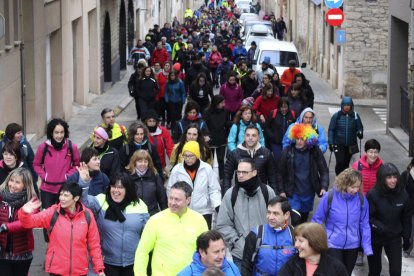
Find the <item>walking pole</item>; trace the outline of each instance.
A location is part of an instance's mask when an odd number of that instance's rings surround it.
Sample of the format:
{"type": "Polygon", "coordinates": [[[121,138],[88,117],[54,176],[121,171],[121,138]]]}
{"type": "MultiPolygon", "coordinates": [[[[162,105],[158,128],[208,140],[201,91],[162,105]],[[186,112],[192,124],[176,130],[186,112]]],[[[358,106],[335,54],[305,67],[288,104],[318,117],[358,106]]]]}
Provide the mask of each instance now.
{"type": "Polygon", "coordinates": [[[329,168],[331,163],[332,153],[333,153],[331,150],[330,154],[328,168],[329,168]]]}
{"type": "Polygon", "coordinates": [[[359,158],[361,158],[362,144],[362,139],[358,139],[360,140],[360,145],[359,158]]]}

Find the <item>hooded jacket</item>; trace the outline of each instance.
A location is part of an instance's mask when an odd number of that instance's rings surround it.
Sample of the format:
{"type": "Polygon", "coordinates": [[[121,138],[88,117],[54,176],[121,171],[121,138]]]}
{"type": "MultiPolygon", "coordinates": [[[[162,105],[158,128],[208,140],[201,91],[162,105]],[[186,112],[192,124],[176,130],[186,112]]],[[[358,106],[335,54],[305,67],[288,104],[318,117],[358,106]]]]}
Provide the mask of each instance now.
{"type": "Polygon", "coordinates": [[[51,193],[57,194],[62,184],[66,181],[69,176],[77,171],[75,168],[79,166],[80,160],[80,155],[76,144],[72,143],[72,154],[70,151],[68,145],[68,141],[67,138],[61,150],[57,150],[54,148],[49,140],[39,145],[34,159],[33,166],[37,174],[42,180],[40,190],[51,193]],[[42,165],[42,158],[45,146],[48,148],[44,159],[44,163],[42,165]]]}
{"type": "Polygon", "coordinates": [[[376,182],[376,174],[379,168],[383,163],[382,159],[379,156],[376,161],[371,165],[367,162],[367,157],[365,153],[360,159],[352,164],[352,168],[359,171],[362,175],[362,190],[364,195],[366,195],[374,186],[376,182]]]}
{"type": "MultiPolygon", "coordinates": [[[[200,254],[196,251],[193,255],[193,260],[190,265],[185,268],[180,272],[176,275],[179,276],[201,276],[206,269],[207,269],[201,261],[201,257],[200,254]]],[[[239,276],[241,275],[237,267],[233,262],[229,261],[228,261],[226,257],[224,257],[223,263],[220,269],[227,276],[239,276]]]]}
{"type": "MultiPolygon", "coordinates": [[[[227,139],[230,126],[228,126],[232,123],[228,121],[228,114],[226,110],[222,109],[221,110],[217,109],[212,109],[211,107],[204,112],[203,117],[207,125],[210,132],[210,136],[211,140],[209,141],[209,145],[215,147],[225,146],[227,143],[227,139]]],[[[211,106],[216,106],[216,104],[212,101],[211,106]]]]}
{"type": "Polygon", "coordinates": [[[156,64],[154,63],[159,62],[161,67],[163,68],[165,63],[169,61],[170,59],[170,57],[166,49],[164,48],[160,48],[162,49],[155,48],[153,52],[152,51],[151,64],[156,64]]]}
{"type": "Polygon", "coordinates": [[[67,275],[86,275],[88,272],[89,256],[91,256],[95,272],[103,271],[104,269],[100,243],[100,237],[95,219],[91,211],[81,204],[78,212],[71,220],[58,203],[39,213],[35,214],[28,214],[19,208],[18,215],[23,227],[28,228],[33,228],[38,227],[48,229],[53,215],[56,209],[59,215],[53,229],[49,236],[50,242],[49,242],[45,259],[45,271],[50,274],[67,275]],[[90,224],[87,223],[84,212],[90,212],[90,224]]]}
{"type": "MultiPolygon", "coordinates": [[[[245,240],[251,229],[260,225],[266,223],[266,216],[267,208],[265,200],[260,187],[256,188],[256,192],[251,198],[242,187],[238,190],[237,199],[233,208],[231,200],[232,190],[235,187],[231,187],[224,195],[217,218],[217,222],[216,229],[222,234],[229,249],[232,255],[240,259],[243,257],[243,251],[245,244],[245,240]]],[[[269,198],[275,197],[275,193],[271,187],[267,186],[269,198]]]]}
{"type": "Polygon", "coordinates": [[[271,144],[276,144],[281,145],[285,134],[287,130],[290,126],[295,120],[296,113],[295,115],[289,108],[284,116],[280,110],[276,110],[276,114],[274,117],[273,114],[275,112],[272,111],[267,115],[265,125],[266,140],[271,144]]]}
{"type": "Polygon", "coordinates": [[[357,132],[363,133],[363,127],[362,122],[358,114],[354,110],[354,105],[351,97],[343,97],[341,104],[341,110],[335,113],[331,118],[329,127],[328,132],[328,141],[329,145],[335,145],[348,146],[357,145],[357,132]],[[344,105],[351,105],[351,110],[348,114],[343,111],[344,105]]]}
{"type": "MultiPolygon", "coordinates": [[[[334,188],[332,201],[328,216],[325,224],[328,240],[328,244],[329,248],[339,249],[343,250],[350,249],[355,249],[362,246],[365,255],[370,255],[373,253],[371,245],[371,231],[369,223],[369,207],[368,202],[364,195],[364,201],[362,209],[359,195],[357,194],[352,195],[348,193],[343,193],[334,188]]],[[[324,224],[326,216],[328,212],[328,199],[329,193],[327,192],[323,196],[313,217],[312,221],[320,224],[324,224]]]]}
{"type": "Polygon", "coordinates": [[[214,214],[215,208],[221,205],[221,189],[217,174],[215,173],[210,165],[200,160],[200,164],[193,183],[191,178],[184,167],[184,163],[180,163],[175,166],[171,172],[167,186],[167,190],[168,194],[173,184],[179,181],[183,181],[190,185],[193,190],[189,207],[193,210],[203,215],[210,214],[214,214]]]}
{"type": "MultiPolygon", "coordinates": [[[[231,127],[227,142],[228,152],[230,152],[236,149],[238,145],[239,145],[244,142],[244,138],[246,129],[251,123],[252,122],[246,123],[241,119],[239,123],[239,124],[234,123],[231,127]]],[[[260,139],[259,141],[262,146],[265,147],[265,140],[262,129],[259,123],[256,123],[256,127],[259,129],[259,133],[260,139]]]]}
{"type": "Polygon", "coordinates": [[[160,89],[160,88],[157,81],[153,78],[149,77],[144,77],[146,78],[139,79],[138,81],[136,97],[142,99],[146,101],[151,101],[155,100],[156,97],[160,89]]]}
{"type": "MultiPolygon", "coordinates": [[[[324,127],[317,122],[317,117],[315,113],[312,108],[308,107],[309,108],[306,108],[301,112],[299,117],[297,118],[296,123],[302,123],[304,115],[308,112],[312,112],[314,115],[312,126],[317,133],[318,135],[318,144],[323,154],[324,153],[325,153],[328,148],[328,144],[326,136],[324,127]]],[[[289,146],[292,142],[292,140],[290,140],[288,136],[290,132],[290,128],[294,125],[293,124],[289,126],[289,127],[285,133],[283,139],[283,148],[285,148],[289,146]]]]}
{"type": "MultiPolygon", "coordinates": [[[[277,188],[280,193],[284,192],[290,198],[293,194],[295,186],[295,176],[294,163],[295,153],[296,149],[294,144],[287,148],[283,149],[279,162],[278,169],[276,174],[276,178],[277,188]]],[[[319,195],[320,191],[323,189],[327,192],[329,185],[329,171],[324,156],[319,147],[315,146],[310,149],[305,149],[310,151],[310,158],[309,162],[310,173],[309,180],[311,185],[314,192],[319,195]]]]}
{"type": "Polygon", "coordinates": [[[233,85],[231,85],[227,82],[221,86],[220,89],[220,95],[222,95],[225,99],[225,108],[228,112],[232,113],[237,112],[241,105],[241,103],[243,99],[243,92],[240,85],[236,83],[233,85]]]}
{"type": "Polygon", "coordinates": [[[271,151],[258,143],[253,151],[251,151],[245,147],[243,143],[238,146],[236,150],[232,151],[227,154],[227,159],[225,163],[223,181],[223,192],[226,192],[231,186],[231,182],[234,173],[237,168],[239,160],[245,158],[252,158],[255,162],[258,177],[260,178],[261,182],[269,185],[275,191],[277,191],[276,178],[273,155],[271,151]]]}

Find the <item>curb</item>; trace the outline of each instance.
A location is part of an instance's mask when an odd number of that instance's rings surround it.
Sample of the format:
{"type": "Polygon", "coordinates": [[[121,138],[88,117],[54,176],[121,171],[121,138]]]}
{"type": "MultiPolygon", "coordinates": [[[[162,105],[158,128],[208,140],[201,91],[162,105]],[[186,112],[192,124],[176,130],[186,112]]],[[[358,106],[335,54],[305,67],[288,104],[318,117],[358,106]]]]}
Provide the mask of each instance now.
{"type": "MultiPolygon", "coordinates": [[[[358,100],[354,99],[353,98],[354,104],[354,106],[363,107],[380,108],[385,108],[387,107],[385,103],[383,104],[379,104],[371,103],[373,104],[363,103],[358,103],[358,100]]],[[[341,102],[340,98],[338,102],[324,101],[314,101],[314,104],[329,105],[340,106],[340,100],[341,102]]]]}

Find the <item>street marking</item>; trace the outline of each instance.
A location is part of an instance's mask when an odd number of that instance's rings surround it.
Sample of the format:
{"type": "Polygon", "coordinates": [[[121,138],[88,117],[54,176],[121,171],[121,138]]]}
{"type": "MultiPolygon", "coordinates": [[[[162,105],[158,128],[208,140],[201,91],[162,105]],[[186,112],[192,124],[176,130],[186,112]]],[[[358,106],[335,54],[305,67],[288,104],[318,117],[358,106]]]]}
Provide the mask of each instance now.
{"type": "Polygon", "coordinates": [[[385,108],[373,108],[374,113],[377,114],[377,115],[384,124],[388,123],[387,122],[387,109],[385,108]]]}

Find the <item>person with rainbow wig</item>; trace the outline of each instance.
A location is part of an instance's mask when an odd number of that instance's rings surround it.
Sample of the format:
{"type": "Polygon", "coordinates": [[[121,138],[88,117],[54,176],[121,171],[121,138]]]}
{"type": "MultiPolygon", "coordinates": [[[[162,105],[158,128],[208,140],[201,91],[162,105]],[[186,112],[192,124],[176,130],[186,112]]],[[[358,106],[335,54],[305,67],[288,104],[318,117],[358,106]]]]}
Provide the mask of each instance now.
{"type": "Polygon", "coordinates": [[[283,149],[279,162],[278,169],[276,176],[276,184],[281,196],[287,196],[291,206],[296,212],[292,212],[292,225],[295,226],[308,220],[309,212],[313,210],[315,192],[320,197],[328,190],[329,184],[329,173],[326,161],[321,150],[318,145],[318,135],[310,124],[299,123],[292,126],[289,130],[288,136],[292,143],[288,147],[283,149]]]}

